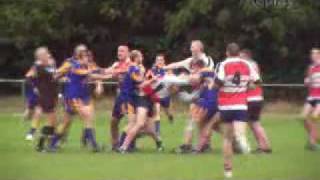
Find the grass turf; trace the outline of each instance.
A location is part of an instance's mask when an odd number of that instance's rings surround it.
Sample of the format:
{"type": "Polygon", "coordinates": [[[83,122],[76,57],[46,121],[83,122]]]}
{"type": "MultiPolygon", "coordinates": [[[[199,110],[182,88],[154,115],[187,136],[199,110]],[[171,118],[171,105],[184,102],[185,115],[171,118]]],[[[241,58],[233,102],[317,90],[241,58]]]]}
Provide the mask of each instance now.
{"type": "MultiPolygon", "coordinates": [[[[67,143],[59,152],[50,154],[35,152],[33,143],[24,141],[24,135],[28,128],[28,124],[22,122],[20,117],[8,112],[2,112],[0,116],[0,179],[13,180],[41,180],[45,179],[80,180],[84,180],[88,179],[95,180],[109,179],[116,180],[194,180],[223,179],[223,165],[221,151],[221,139],[220,135],[214,134],[212,141],[214,152],[201,155],[179,155],[170,153],[171,150],[182,142],[182,138],[185,115],[183,113],[176,115],[176,121],[172,126],[164,119],[162,122],[162,134],[166,149],[163,153],[155,152],[155,146],[151,139],[147,137],[139,140],[138,145],[141,149],[138,153],[124,155],[113,153],[107,150],[104,152],[94,154],[84,149],[80,149],[80,140],[81,122],[76,119],[71,129],[67,143]]],[[[236,156],[234,160],[234,179],[247,179],[306,180],[316,180],[320,179],[320,173],[319,169],[320,161],[320,152],[309,152],[304,149],[305,141],[305,133],[301,122],[296,120],[296,114],[277,114],[269,112],[263,116],[263,123],[271,140],[274,152],[272,155],[248,155],[236,156]]],[[[100,144],[109,144],[110,140],[107,112],[97,114],[97,138],[100,144]]],[[[250,136],[252,146],[255,146],[252,136],[250,136]]]]}

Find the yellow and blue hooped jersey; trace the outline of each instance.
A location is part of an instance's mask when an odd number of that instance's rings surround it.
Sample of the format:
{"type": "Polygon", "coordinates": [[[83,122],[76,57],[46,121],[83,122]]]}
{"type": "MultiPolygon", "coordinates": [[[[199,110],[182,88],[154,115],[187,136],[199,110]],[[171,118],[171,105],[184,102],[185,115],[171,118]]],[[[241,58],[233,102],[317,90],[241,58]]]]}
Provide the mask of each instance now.
{"type": "Polygon", "coordinates": [[[79,99],[77,98],[84,99],[90,99],[90,90],[89,85],[87,79],[87,77],[90,72],[89,67],[81,64],[73,57],[68,59],[67,59],[59,69],[58,68],[58,73],[64,74],[66,81],[63,88],[63,94],[66,99],[79,99]]]}
{"type": "Polygon", "coordinates": [[[142,82],[141,81],[144,73],[144,68],[141,66],[135,65],[131,65],[130,67],[129,65],[128,71],[125,75],[120,87],[120,96],[126,97],[129,98],[134,96],[137,95],[137,85],[142,82]]]}

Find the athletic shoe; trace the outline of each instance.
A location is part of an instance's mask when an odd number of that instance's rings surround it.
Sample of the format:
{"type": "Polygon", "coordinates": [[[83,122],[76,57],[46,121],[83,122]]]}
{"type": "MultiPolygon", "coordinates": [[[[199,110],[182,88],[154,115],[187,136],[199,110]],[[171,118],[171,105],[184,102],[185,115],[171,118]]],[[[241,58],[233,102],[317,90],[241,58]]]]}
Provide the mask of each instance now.
{"type": "Polygon", "coordinates": [[[28,133],[25,138],[25,140],[29,141],[33,141],[34,139],[34,138],[33,134],[28,133]]]}
{"type": "Polygon", "coordinates": [[[313,151],[319,151],[320,149],[320,145],[318,144],[312,144],[308,143],[305,148],[308,150],[313,151]]]}
{"type": "Polygon", "coordinates": [[[171,113],[168,117],[170,123],[173,123],[174,122],[174,118],[172,114],[171,113]]]}
{"type": "Polygon", "coordinates": [[[160,152],[164,151],[164,149],[162,141],[158,141],[156,142],[157,150],[160,152]]]}
{"type": "Polygon", "coordinates": [[[272,153],[272,149],[265,149],[257,148],[256,150],[251,153],[256,154],[271,154],[272,153]]]}

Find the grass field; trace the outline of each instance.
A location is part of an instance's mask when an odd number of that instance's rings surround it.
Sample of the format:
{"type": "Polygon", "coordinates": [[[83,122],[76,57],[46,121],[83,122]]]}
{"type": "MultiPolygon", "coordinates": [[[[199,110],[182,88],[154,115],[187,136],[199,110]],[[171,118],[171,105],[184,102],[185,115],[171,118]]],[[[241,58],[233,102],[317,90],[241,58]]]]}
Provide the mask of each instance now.
{"type": "MultiPolygon", "coordinates": [[[[80,148],[79,138],[81,127],[81,122],[76,120],[71,130],[67,144],[59,152],[50,154],[46,153],[38,153],[34,151],[34,144],[24,140],[24,135],[29,125],[22,122],[21,117],[14,113],[21,109],[16,100],[8,101],[10,98],[1,98],[0,106],[4,107],[0,115],[0,180],[41,180],[45,179],[52,180],[56,179],[69,180],[100,180],[104,179],[117,180],[198,180],[223,179],[223,174],[221,150],[221,137],[215,133],[212,139],[214,152],[202,155],[177,155],[169,152],[182,142],[183,125],[187,113],[176,113],[176,121],[172,126],[164,119],[162,123],[162,133],[166,151],[162,153],[155,152],[153,142],[148,138],[139,139],[138,145],[141,149],[138,153],[121,155],[107,151],[95,154],[80,148]]],[[[297,120],[296,110],[280,113],[273,106],[263,115],[263,123],[271,139],[274,152],[272,155],[248,155],[236,156],[234,167],[234,179],[253,180],[259,179],[292,180],[320,180],[320,152],[309,152],[304,149],[305,141],[305,133],[301,122],[297,120]]],[[[97,117],[97,139],[102,144],[110,143],[109,130],[109,111],[102,111],[102,107],[111,107],[107,104],[102,104],[97,117]]],[[[256,145],[250,135],[252,147],[256,145]]],[[[175,112],[186,112],[179,109],[175,112]]]]}

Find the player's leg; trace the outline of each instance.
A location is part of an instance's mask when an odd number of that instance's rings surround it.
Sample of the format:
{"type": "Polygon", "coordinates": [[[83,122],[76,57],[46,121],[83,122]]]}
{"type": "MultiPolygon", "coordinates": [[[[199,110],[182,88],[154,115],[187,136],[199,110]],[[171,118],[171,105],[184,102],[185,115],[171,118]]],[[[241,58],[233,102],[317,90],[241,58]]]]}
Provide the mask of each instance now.
{"type": "Polygon", "coordinates": [[[41,107],[37,105],[37,106],[34,107],[32,111],[33,112],[32,115],[31,127],[26,136],[26,140],[32,140],[34,139],[34,135],[40,126],[40,120],[42,113],[41,107]]]}
{"type": "Polygon", "coordinates": [[[166,115],[171,123],[174,121],[174,117],[170,109],[171,99],[170,95],[169,97],[164,98],[160,101],[160,105],[163,109],[166,115]]]}
{"type": "Polygon", "coordinates": [[[259,102],[249,102],[248,105],[248,118],[250,129],[251,129],[253,133],[255,138],[258,145],[258,150],[257,148],[256,153],[271,153],[272,151],[270,147],[270,144],[266,133],[265,130],[260,122],[260,116],[262,108],[262,106],[263,106],[261,101],[257,101],[259,102]]]}
{"type": "Polygon", "coordinates": [[[194,119],[196,115],[194,112],[196,111],[196,106],[193,102],[191,105],[190,103],[190,115],[186,122],[186,126],[184,132],[184,142],[181,146],[180,144],[179,151],[180,151],[184,153],[187,152],[191,152],[192,150],[193,131],[194,130],[195,122],[195,120],[194,119]]]}
{"type": "Polygon", "coordinates": [[[112,116],[111,120],[110,125],[111,138],[112,150],[117,150],[119,146],[119,127],[120,121],[123,115],[122,112],[122,104],[120,96],[118,95],[115,100],[112,112],[112,116]]]}
{"type": "Polygon", "coordinates": [[[208,118],[210,119],[205,119],[200,122],[203,124],[199,129],[199,137],[198,144],[196,148],[196,151],[199,152],[203,152],[208,150],[208,144],[210,144],[210,139],[212,135],[213,129],[214,131],[213,127],[217,122],[219,118],[219,113],[216,112],[212,114],[214,115],[209,115],[208,118]]]}
{"type": "MultiPolygon", "coordinates": [[[[126,103],[126,106],[123,111],[127,111],[126,112],[128,118],[128,122],[126,126],[121,134],[119,141],[119,146],[123,146],[122,145],[127,136],[127,132],[135,125],[136,121],[136,112],[134,103],[133,101],[131,102],[126,103]]],[[[131,151],[134,151],[136,149],[135,142],[136,141],[135,138],[129,146],[129,150],[131,151]]]]}
{"type": "Polygon", "coordinates": [[[124,142],[120,148],[120,150],[125,151],[127,151],[131,143],[135,138],[138,133],[145,125],[147,119],[148,109],[145,107],[140,106],[136,108],[136,121],[133,127],[129,129],[128,130],[127,135],[124,141],[124,142]]]}
{"type": "Polygon", "coordinates": [[[152,120],[153,118],[154,126],[155,130],[158,136],[160,137],[160,103],[155,103],[154,106],[154,114],[152,120]]]}
{"type": "Polygon", "coordinates": [[[43,151],[45,147],[45,143],[47,142],[49,143],[53,137],[55,131],[56,119],[55,109],[56,101],[53,97],[48,97],[50,96],[46,97],[43,97],[39,100],[41,108],[44,114],[46,115],[47,121],[46,125],[42,128],[40,137],[36,148],[38,152],[39,151],[43,151]]]}
{"type": "Polygon", "coordinates": [[[223,151],[224,167],[225,177],[229,178],[232,177],[232,171],[233,165],[232,161],[233,155],[233,149],[232,145],[233,139],[234,127],[232,123],[233,122],[224,122],[223,125],[223,151]]]}
{"type": "Polygon", "coordinates": [[[158,151],[162,151],[164,150],[161,138],[161,136],[159,136],[155,128],[155,125],[152,118],[149,118],[147,121],[145,126],[143,130],[144,130],[144,132],[152,138],[156,144],[156,147],[158,151]]]}
{"type": "Polygon", "coordinates": [[[72,123],[72,116],[74,115],[67,111],[65,111],[63,115],[63,118],[61,124],[59,124],[57,128],[53,138],[52,139],[51,143],[50,148],[52,151],[56,150],[58,144],[60,140],[64,138],[69,130],[72,123]]]}
{"type": "Polygon", "coordinates": [[[234,128],[234,134],[235,142],[238,147],[239,152],[242,153],[246,154],[250,152],[251,151],[249,143],[247,137],[246,133],[247,125],[247,111],[240,110],[236,110],[232,113],[234,113],[235,119],[233,122],[234,128]]]}
{"type": "Polygon", "coordinates": [[[88,142],[91,146],[93,151],[96,152],[100,150],[96,141],[95,130],[94,111],[93,107],[89,100],[78,100],[78,106],[77,111],[84,123],[84,127],[83,134],[84,140],[88,142]]]}
{"type": "Polygon", "coordinates": [[[306,118],[304,124],[306,129],[308,133],[308,143],[307,148],[311,150],[319,150],[320,148],[317,141],[318,137],[317,130],[317,126],[316,121],[319,117],[320,113],[320,104],[316,101],[314,101],[313,106],[306,104],[304,108],[304,113],[306,118]],[[307,112],[309,111],[309,115],[306,114],[308,114],[307,112]]]}

